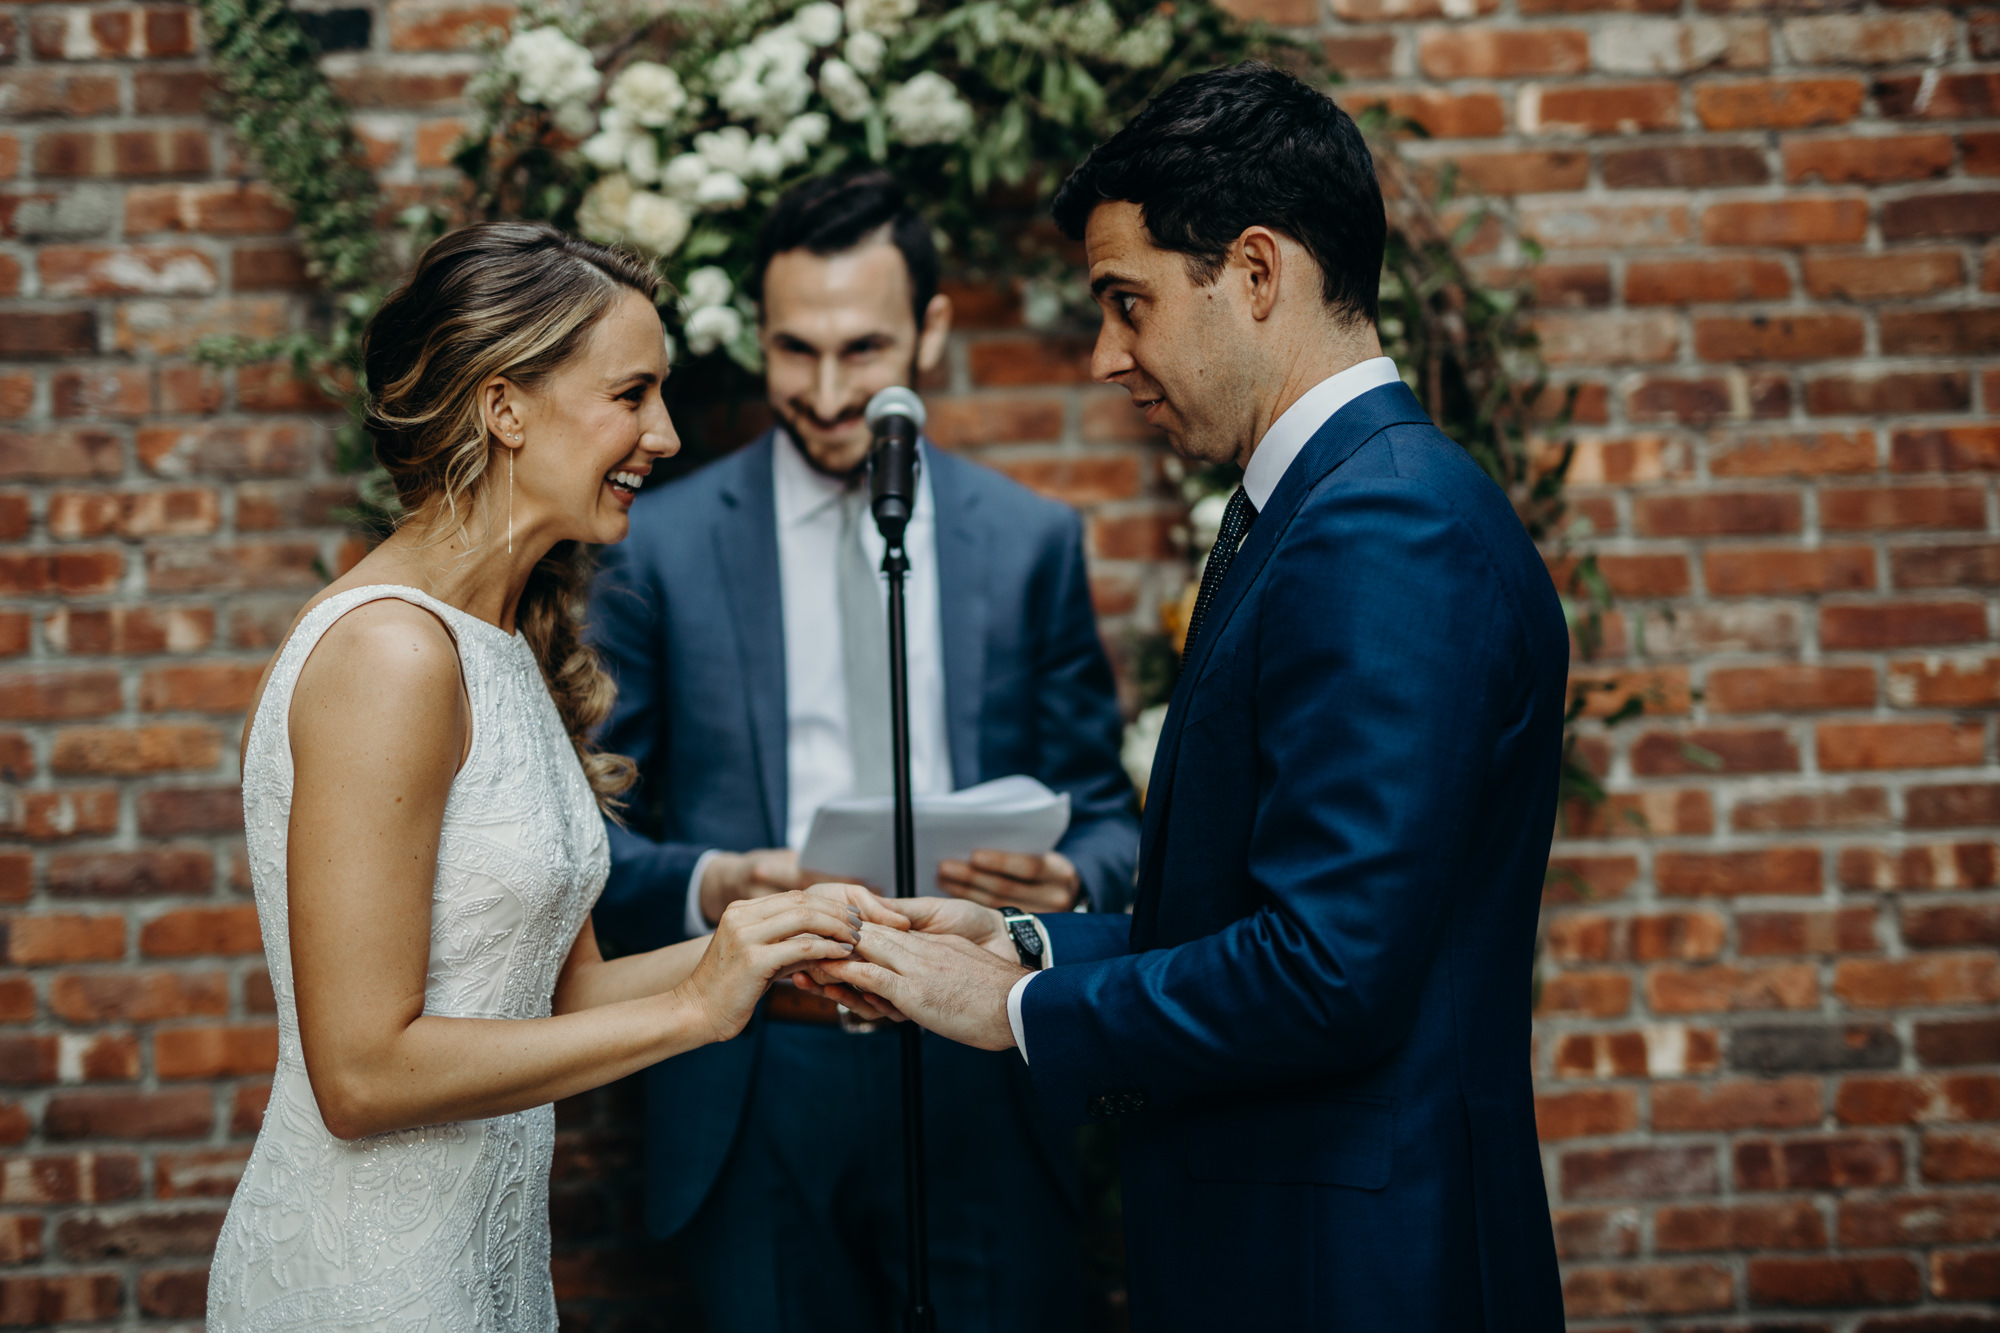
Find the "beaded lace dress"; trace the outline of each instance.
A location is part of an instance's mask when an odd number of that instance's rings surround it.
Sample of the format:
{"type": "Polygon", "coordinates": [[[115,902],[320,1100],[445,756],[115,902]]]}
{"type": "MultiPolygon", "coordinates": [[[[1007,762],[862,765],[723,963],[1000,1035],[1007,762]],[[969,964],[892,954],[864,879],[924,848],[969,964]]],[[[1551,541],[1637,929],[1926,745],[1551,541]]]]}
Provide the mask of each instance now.
{"type": "Polygon", "coordinates": [[[596,803],[527,641],[412,589],[384,585],[350,589],[315,606],[284,645],[255,715],[243,768],[247,842],[257,908],[278,1014],[280,1055],[265,1119],[217,1243],[207,1300],[210,1330],[378,1330],[389,1333],[555,1330],[547,1197],[554,1138],[553,1105],[488,1119],[434,1125],[345,1142],[327,1132],[311,1089],[300,1042],[288,936],[286,850],[293,779],[287,720],[293,689],[308,655],[334,621],[363,602],[397,597],[438,614],[456,638],[474,723],[472,747],[448,794],[437,860],[424,1012],[431,1015],[523,1019],[548,1016],[561,967],[608,874],[608,844],[596,803]]]}

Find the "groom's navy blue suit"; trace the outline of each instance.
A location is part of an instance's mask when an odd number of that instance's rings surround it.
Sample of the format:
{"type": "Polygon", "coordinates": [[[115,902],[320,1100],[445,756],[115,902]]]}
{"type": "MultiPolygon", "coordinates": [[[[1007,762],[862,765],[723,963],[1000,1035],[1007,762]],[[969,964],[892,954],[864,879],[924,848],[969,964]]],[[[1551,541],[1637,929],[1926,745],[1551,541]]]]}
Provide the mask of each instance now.
{"type": "Polygon", "coordinates": [[[1226,575],[1176,691],[1148,788],[1134,919],[1047,917],[1055,966],[1026,985],[1020,1008],[1030,1073],[1043,1105],[1064,1118],[1124,1116],[1124,1203],[1134,1330],[1305,1329],[1406,1333],[1554,1333],[1564,1322],[1529,1083],[1532,945],[1555,812],[1568,648],[1563,616],[1544,565],[1500,489],[1430,422],[1409,390],[1395,383],[1363,394],[1331,417],[1291,462],[1226,575]]]}
{"type": "MultiPolygon", "coordinates": [[[[635,502],[629,540],[608,550],[591,606],[591,632],[620,691],[601,741],[640,765],[631,827],[611,826],[612,870],[594,915],[600,935],[623,952],[680,941],[688,880],[702,852],[783,846],[788,823],[786,674],[772,449],[791,447],[771,435],[635,502]]],[[[1093,907],[1126,922],[1138,839],[1131,789],[1118,760],[1121,725],[1109,666],[1096,630],[1076,513],[995,473],[927,446],[924,455],[935,519],[946,738],[956,787],[1023,772],[1071,796],[1072,824],[1058,848],[1073,862],[1093,907]]],[[[795,1317],[831,1329],[866,1323],[866,1310],[825,1307],[841,1295],[829,1282],[761,1306],[743,1307],[804,1269],[821,1237],[801,1238],[748,1194],[788,1168],[730,1157],[747,1124],[762,1116],[755,1139],[805,1143],[808,1134],[885,1146],[867,1181],[845,1187],[824,1158],[797,1168],[802,1190],[883,1187],[897,1215],[880,1220],[881,1246],[901,1254],[895,1037],[768,1023],[761,1015],[735,1040],[693,1050],[647,1070],[647,1224],[663,1238],[699,1222],[706,1301],[732,1301],[728,1327],[764,1327],[795,1317]],[[773,1275],[769,1248],[785,1250],[773,1275]]],[[[926,1042],[932,1173],[935,1223],[933,1293],[955,1328],[1065,1327],[1077,1314],[1073,1135],[1038,1111],[1018,1055],[926,1042]],[[1067,1263],[1067,1291],[1034,1292],[1027,1270],[1067,1263]]]]}

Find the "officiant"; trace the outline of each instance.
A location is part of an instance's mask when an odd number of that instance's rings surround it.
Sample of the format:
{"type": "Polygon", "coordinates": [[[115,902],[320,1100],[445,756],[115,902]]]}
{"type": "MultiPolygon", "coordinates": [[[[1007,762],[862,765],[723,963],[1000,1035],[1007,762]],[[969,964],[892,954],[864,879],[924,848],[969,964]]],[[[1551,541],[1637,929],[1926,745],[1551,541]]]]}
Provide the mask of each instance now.
{"type": "MultiPolygon", "coordinates": [[[[594,915],[600,937],[630,951],[707,933],[730,901],[804,886],[798,855],[817,808],[832,799],[891,791],[887,645],[878,535],[867,510],[865,404],[884,387],[916,384],[943,356],[952,314],[931,232],[887,174],[869,171],[809,180],[780,199],[766,220],[745,289],[757,300],[773,430],[691,476],[643,491],[633,506],[630,540],[608,551],[591,604],[592,636],[620,692],[600,743],[637,761],[640,774],[626,825],[611,824],[612,874],[594,915]]],[[[1077,514],[924,441],[920,493],[908,533],[912,782],[919,797],[1023,773],[1070,797],[1072,822],[1054,852],[1040,856],[975,851],[970,862],[918,868],[944,891],[1003,908],[1120,912],[1129,903],[1138,835],[1131,790],[1119,763],[1120,716],[1092,609],[1077,514]]],[[[654,1236],[684,1238],[709,1328],[716,1333],[794,1328],[873,1333],[893,1325],[904,1294],[898,1042],[820,999],[780,984],[744,1034],[647,1071],[647,1223],[654,1236]]],[[[1082,1301],[1073,1138],[1036,1111],[1019,1057],[925,1039],[932,1295],[941,1327],[959,1333],[1079,1328],[1082,1301]]]]}

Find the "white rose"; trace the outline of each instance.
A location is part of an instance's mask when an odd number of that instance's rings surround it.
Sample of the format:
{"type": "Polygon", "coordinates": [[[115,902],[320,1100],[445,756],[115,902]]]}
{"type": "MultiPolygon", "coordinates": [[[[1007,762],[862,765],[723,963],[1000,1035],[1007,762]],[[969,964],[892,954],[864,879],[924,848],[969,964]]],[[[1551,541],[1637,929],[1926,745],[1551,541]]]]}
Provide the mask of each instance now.
{"type": "Polygon", "coordinates": [[[797,11],[791,21],[791,27],[803,41],[819,47],[827,46],[839,39],[843,24],[843,15],[839,6],[824,0],[815,0],[797,11]]]}
{"type": "Polygon", "coordinates": [[[843,119],[852,122],[863,120],[872,108],[873,102],[867,86],[853,68],[842,60],[833,57],[822,64],[819,77],[819,88],[832,110],[843,119]]]}
{"type": "Polygon", "coordinates": [[[671,69],[655,62],[641,61],[626,67],[613,81],[607,93],[607,102],[629,114],[638,124],[655,127],[665,127],[687,106],[688,96],[677,74],[671,69]]]}
{"type": "Polygon", "coordinates": [[[955,142],[971,130],[973,121],[972,109],[959,98],[955,88],[948,79],[934,71],[924,71],[890,92],[884,99],[884,107],[894,136],[906,145],[955,142]]]}
{"type": "Polygon", "coordinates": [[[743,330],[742,318],[738,311],[728,305],[717,305],[697,309],[689,317],[684,327],[684,333],[689,351],[696,355],[703,355],[736,340],[743,330]]]}
{"type": "Polygon", "coordinates": [[[851,33],[844,45],[845,59],[857,72],[865,76],[871,76],[879,72],[886,52],[886,41],[873,31],[861,30],[851,33]]]}
{"type": "Polygon", "coordinates": [[[768,68],[803,68],[809,64],[813,56],[813,46],[788,24],[764,32],[750,44],[749,52],[762,59],[768,68]]]}
{"type": "Polygon", "coordinates": [[[730,125],[714,131],[696,135],[693,140],[694,149],[716,172],[726,172],[740,175],[744,171],[751,140],[748,131],[740,126],[730,125]]]}
{"type": "Polygon", "coordinates": [[[662,172],[663,190],[672,197],[692,202],[699,184],[711,171],[710,165],[700,153],[689,152],[678,155],[667,163],[662,172]]]}
{"type": "Polygon", "coordinates": [[[795,118],[777,138],[776,147],[787,167],[800,165],[810,157],[812,148],[825,141],[831,126],[825,116],[815,111],[795,118]]]}
{"type": "Polygon", "coordinates": [[[739,74],[717,89],[716,98],[718,105],[731,115],[747,118],[757,118],[765,113],[766,97],[764,84],[756,74],[747,72],[739,74]]]}
{"type": "Polygon", "coordinates": [[[735,174],[725,171],[717,171],[705,177],[696,190],[695,201],[699,206],[710,211],[725,211],[739,206],[747,200],[748,190],[743,180],[735,174]]]}
{"type": "Polygon", "coordinates": [[[655,183],[660,179],[661,169],[657,140],[649,133],[631,138],[624,159],[627,173],[637,181],[647,184],[655,183]]]}
{"type": "Polygon", "coordinates": [[[632,182],[621,173],[603,177],[591,186],[580,203],[577,215],[578,230],[588,238],[606,243],[615,243],[624,239],[626,215],[634,192],[632,182]]]}
{"type": "Polygon", "coordinates": [[[595,134],[583,143],[579,151],[586,160],[603,171],[614,171],[624,163],[627,151],[632,141],[629,136],[623,133],[607,129],[595,134]]]}
{"type": "Polygon", "coordinates": [[[580,101],[568,101],[556,108],[552,119],[556,128],[568,137],[580,140],[591,134],[596,125],[596,117],[587,103],[580,101]]]}
{"type": "Polygon", "coordinates": [[[753,142],[746,156],[744,173],[747,179],[774,179],[781,175],[789,163],[786,155],[777,142],[767,135],[759,135],[753,142]]]}
{"type": "Polygon", "coordinates": [[[813,78],[805,69],[782,68],[773,70],[767,74],[764,85],[765,101],[758,121],[765,129],[775,129],[781,126],[791,117],[801,112],[808,103],[814,87],[813,78]]]}
{"type": "Polygon", "coordinates": [[[553,27],[538,27],[513,35],[498,60],[502,70],[516,80],[518,94],[524,102],[553,107],[572,101],[587,101],[595,96],[603,82],[589,51],[553,27]]]}
{"type": "Polygon", "coordinates": [[[733,285],[726,272],[719,267],[710,265],[699,268],[690,273],[684,287],[683,304],[688,312],[726,304],[733,295],[733,285]]]}
{"type": "Polygon", "coordinates": [[[844,9],[850,31],[864,30],[894,36],[917,11],[919,0],[845,0],[844,9]]]}
{"type": "Polygon", "coordinates": [[[653,192],[639,191],[632,195],[626,212],[625,229],[627,236],[635,243],[662,256],[671,255],[685,240],[693,222],[686,208],[678,202],[653,192]]]}

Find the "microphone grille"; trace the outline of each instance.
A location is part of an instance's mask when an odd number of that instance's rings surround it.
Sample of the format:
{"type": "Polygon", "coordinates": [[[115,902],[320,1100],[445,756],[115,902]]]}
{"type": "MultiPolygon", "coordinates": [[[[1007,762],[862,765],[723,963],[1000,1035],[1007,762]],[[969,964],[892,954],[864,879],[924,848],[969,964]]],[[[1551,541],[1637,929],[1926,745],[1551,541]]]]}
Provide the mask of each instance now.
{"type": "Polygon", "coordinates": [[[872,430],[884,417],[901,416],[908,418],[919,432],[923,429],[926,419],[926,411],[920,398],[908,387],[896,386],[882,390],[871,398],[865,411],[866,422],[872,430]]]}

